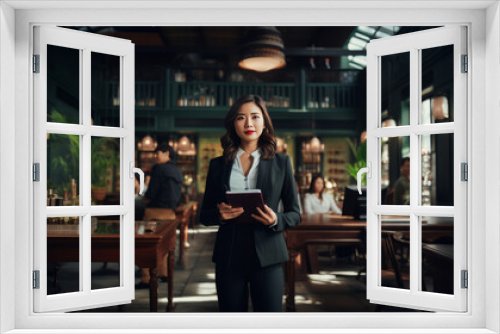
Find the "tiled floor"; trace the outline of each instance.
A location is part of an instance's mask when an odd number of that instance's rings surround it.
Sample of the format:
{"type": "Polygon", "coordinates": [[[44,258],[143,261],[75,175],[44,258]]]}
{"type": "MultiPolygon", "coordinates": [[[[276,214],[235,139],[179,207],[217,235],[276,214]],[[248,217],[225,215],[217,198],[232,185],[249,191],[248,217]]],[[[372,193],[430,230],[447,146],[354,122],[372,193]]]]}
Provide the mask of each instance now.
{"type": "MultiPolygon", "coordinates": [[[[367,300],[364,275],[358,281],[356,277],[359,267],[344,259],[333,260],[327,248],[319,251],[320,274],[308,275],[306,281],[300,281],[296,283],[296,306],[297,312],[391,312],[412,311],[408,310],[390,307],[378,307],[367,300]]],[[[191,247],[187,250],[184,267],[176,266],[174,278],[174,312],[218,312],[215,285],[214,265],[211,261],[212,251],[217,228],[197,225],[193,239],[191,234],[189,240],[191,247]]],[[[136,296],[132,303],[120,307],[116,306],[90,310],[92,312],[149,312],[149,289],[136,289],[136,296]]],[[[109,263],[106,268],[102,270],[102,264],[94,264],[95,274],[100,276],[100,281],[105,285],[107,280],[110,282],[115,279],[117,271],[117,264],[109,263]]],[[[165,312],[167,303],[167,282],[159,282],[159,289],[158,312],[165,312]]],[[[140,271],[137,269],[136,283],[140,281],[140,271]]],[[[284,295],[283,306],[285,301],[284,295]]]]}

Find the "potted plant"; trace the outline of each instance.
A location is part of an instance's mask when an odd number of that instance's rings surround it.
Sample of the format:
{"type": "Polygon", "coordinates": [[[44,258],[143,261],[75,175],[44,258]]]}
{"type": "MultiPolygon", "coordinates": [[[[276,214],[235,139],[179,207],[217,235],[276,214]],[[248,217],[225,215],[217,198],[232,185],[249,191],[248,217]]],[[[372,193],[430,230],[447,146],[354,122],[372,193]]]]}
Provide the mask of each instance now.
{"type": "MultiPolygon", "coordinates": [[[[349,163],[347,166],[347,170],[350,176],[357,182],[357,174],[360,169],[366,167],[367,142],[366,139],[362,144],[355,143],[349,138],[347,138],[351,152],[355,158],[355,162],[353,164],[349,163]]],[[[366,186],[367,179],[367,175],[365,172],[362,176],[361,186],[366,186]]]]}
{"type": "Polygon", "coordinates": [[[118,165],[119,159],[118,155],[119,149],[119,143],[115,138],[101,137],[93,137],[91,145],[91,192],[92,198],[96,201],[101,201],[105,199],[107,193],[106,176],[108,168],[114,168],[114,166],[118,165]]]}

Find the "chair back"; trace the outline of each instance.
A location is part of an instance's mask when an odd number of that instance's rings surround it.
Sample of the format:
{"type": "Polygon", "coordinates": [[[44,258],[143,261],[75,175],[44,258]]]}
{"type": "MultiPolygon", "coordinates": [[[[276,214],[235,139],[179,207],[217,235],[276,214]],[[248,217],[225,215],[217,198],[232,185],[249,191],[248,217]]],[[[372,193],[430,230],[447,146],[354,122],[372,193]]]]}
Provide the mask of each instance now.
{"type": "Polygon", "coordinates": [[[175,212],[173,209],[161,208],[146,208],[144,214],[143,220],[172,220],[176,218],[175,212]]]}

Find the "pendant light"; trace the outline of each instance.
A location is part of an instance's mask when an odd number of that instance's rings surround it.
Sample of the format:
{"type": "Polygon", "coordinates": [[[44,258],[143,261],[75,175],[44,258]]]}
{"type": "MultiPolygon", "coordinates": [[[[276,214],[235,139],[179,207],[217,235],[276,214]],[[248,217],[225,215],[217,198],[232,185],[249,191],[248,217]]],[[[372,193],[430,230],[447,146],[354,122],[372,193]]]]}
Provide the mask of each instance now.
{"type": "Polygon", "coordinates": [[[155,151],[155,150],[157,147],[157,143],[148,133],[138,144],[138,149],[144,151],[155,151]]]}
{"type": "Polygon", "coordinates": [[[280,32],[274,27],[254,27],[249,30],[246,36],[244,45],[241,49],[241,59],[238,64],[240,68],[261,72],[266,72],[275,69],[283,68],[286,64],[284,49],[284,43],[280,32]]]}

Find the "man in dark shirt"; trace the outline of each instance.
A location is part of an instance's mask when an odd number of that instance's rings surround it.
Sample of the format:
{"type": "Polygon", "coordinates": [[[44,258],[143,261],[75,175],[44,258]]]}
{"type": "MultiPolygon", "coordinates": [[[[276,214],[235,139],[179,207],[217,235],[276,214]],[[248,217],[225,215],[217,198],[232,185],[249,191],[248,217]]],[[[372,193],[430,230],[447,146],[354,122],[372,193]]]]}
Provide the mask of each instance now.
{"type": "MultiPolygon", "coordinates": [[[[173,148],[164,142],[163,144],[159,145],[155,152],[156,163],[152,169],[150,181],[145,196],[146,209],[144,219],[168,219],[149,215],[149,218],[145,218],[148,216],[148,208],[154,208],[171,209],[172,214],[175,216],[174,211],[181,202],[183,175],[177,166],[172,162],[175,158],[175,152],[173,148]]],[[[166,257],[161,260],[157,267],[158,275],[158,279],[162,281],[166,281],[167,271],[166,257]]],[[[149,282],[150,278],[148,270],[142,268],[141,282],[134,287],[140,289],[149,287],[149,282]]]]}
{"type": "Polygon", "coordinates": [[[145,196],[148,201],[147,203],[147,207],[154,208],[166,208],[175,209],[179,204],[181,199],[183,175],[177,166],[172,162],[175,158],[175,152],[173,148],[164,142],[163,144],[159,145],[155,152],[155,158],[157,163],[152,169],[150,183],[145,196]]]}

